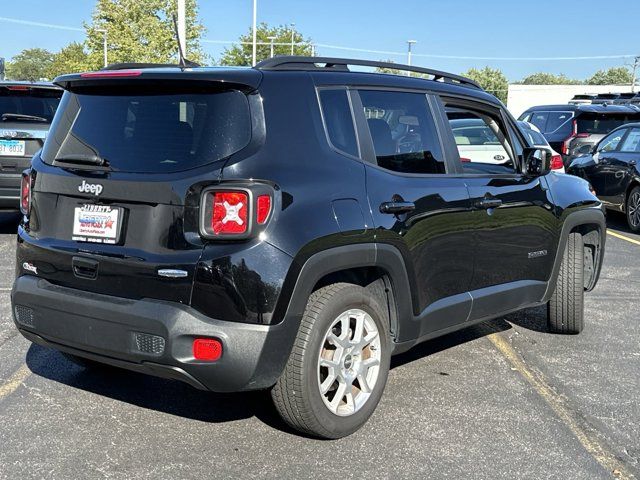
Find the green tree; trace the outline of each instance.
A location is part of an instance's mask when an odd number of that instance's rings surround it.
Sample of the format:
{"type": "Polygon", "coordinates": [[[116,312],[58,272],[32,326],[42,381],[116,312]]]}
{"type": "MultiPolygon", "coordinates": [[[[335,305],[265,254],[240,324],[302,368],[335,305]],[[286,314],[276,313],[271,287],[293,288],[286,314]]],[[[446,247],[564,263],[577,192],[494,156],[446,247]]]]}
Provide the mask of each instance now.
{"type": "Polygon", "coordinates": [[[539,72],[540,73],[535,73],[524,78],[521,82],[521,84],[530,85],[577,85],[585,83],[583,81],[568,78],[566,75],[562,74],[556,75],[551,73],[539,72]]]}
{"type": "Polygon", "coordinates": [[[508,80],[501,70],[487,66],[482,69],[471,68],[465,73],[463,75],[475,81],[481,85],[483,89],[497,97],[501,101],[506,103],[509,83],[508,80]]]}
{"type": "Polygon", "coordinates": [[[632,80],[632,75],[628,68],[624,67],[614,67],[607,70],[600,70],[587,80],[588,85],[612,85],[631,84],[632,80]]]}
{"type": "Polygon", "coordinates": [[[59,75],[70,73],[76,73],[86,71],[91,68],[91,64],[88,53],[85,50],[83,43],[73,42],[53,55],[53,60],[48,70],[48,76],[53,79],[59,75]]]}
{"type": "MultiPolygon", "coordinates": [[[[92,25],[85,24],[87,37],[86,44],[88,56],[88,66],[92,69],[102,68],[103,62],[103,33],[99,30],[103,29],[107,31],[108,47],[108,63],[128,62],[169,63],[177,61],[177,43],[172,15],[177,14],[177,2],[173,0],[98,0],[92,16],[92,25]]],[[[186,0],[186,57],[196,62],[202,62],[206,59],[200,44],[200,40],[205,29],[198,19],[197,0],[186,0]]]]}
{"type": "Polygon", "coordinates": [[[48,71],[53,61],[53,54],[46,49],[38,48],[33,48],[24,50],[12,58],[11,62],[8,63],[6,69],[6,77],[10,79],[17,80],[36,81],[44,78],[48,78],[48,71]]]}
{"type": "MultiPolygon", "coordinates": [[[[266,23],[260,23],[257,28],[257,61],[259,61],[270,58],[271,41],[269,37],[274,37],[274,55],[291,55],[291,49],[292,29],[288,26],[269,27],[266,23]]],[[[240,36],[238,43],[224,49],[223,54],[219,62],[221,65],[242,66],[251,66],[252,58],[252,43],[253,39],[252,30],[251,28],[248,33],[240,36]]],[[[293,29],[294,55],[303,55],[308,56],[312,55],[311,39],[305,39],[299,32],[293,29]]]]}
{"type": "MultiPolygon", "coordinates": [[[[381,67],[376,67],[375,71],[378,73],[392,74],[399,75],[407,75],[408,72],[403,70],[391,68],[381,67]]],[[[413,77],[425,78],[429,78],[429,75],[421,74],[414,72],[409,72],[409,75],[413,77]]],[[[396,63],[392,60],[383,60],[384,62],[389,63],[396,63]]]]}

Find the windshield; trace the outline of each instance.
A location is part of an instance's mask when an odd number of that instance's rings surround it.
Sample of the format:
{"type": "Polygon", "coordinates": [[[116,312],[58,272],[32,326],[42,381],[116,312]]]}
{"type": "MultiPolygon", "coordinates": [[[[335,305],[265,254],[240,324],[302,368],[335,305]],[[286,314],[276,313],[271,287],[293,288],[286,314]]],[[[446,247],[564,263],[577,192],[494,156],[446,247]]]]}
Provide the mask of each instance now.
{"type": "Polygon", "coordinates": [[[577,133],[598,134],[606,135],[614,129],[622,125],[627,123],[640,121],[640,113],[636,114],[624,114],[620,115],[604,114],[588,113],[577,116],[577,133]]]}
{"type": "Polygon", "coordinates": [[[239,91],[232,90],[212,93],[157,93],[145,94],[140,91],[130,95],[107,94],[65,93],[42,153],[43,161],[50,164],[67,159],[99,159],[101,163],[116,171],[143,173],[164,173],[181,171],[204,165],[227,157],[245,147],[251,138],[251,122],[247,97],[239,91]]]}
{"type": "Polygon", "coordinates": [[[21,86],[11,86],[0,88],[0,117],[4,116],[3,121],[29,121],[34,119],[24,118],[18,116],[40,117],[42,121],[51,122],[59,103],[63,92],[52,89],[38,89],[20,85],[21,86]]]}

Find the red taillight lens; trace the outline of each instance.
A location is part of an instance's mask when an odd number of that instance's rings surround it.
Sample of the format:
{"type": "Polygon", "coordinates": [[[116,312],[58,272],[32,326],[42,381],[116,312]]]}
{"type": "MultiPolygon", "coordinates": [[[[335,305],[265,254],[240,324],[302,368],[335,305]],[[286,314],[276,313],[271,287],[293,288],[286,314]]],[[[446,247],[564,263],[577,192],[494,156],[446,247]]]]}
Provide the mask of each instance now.
{"type": "Polygon", "coordinates": [[[564,166],[562,158],[560,155],[553,155],[551,159],[551,169],[554,170],[562,169],[564,166]]]}
{"type": "Polygon", "coordinates": [[[213,205],[211,219],[211,230],[216,235],[240,235],[246,233],[248,228],[249,195],[243,191],[222,191],[208,193],[212,197],[213,205]]]}
{"type": "Polygon", "coordinates": [[[31,194],[31,177],[29,174],[23,173],[21,181],[21,185],[20,206],[21,211],[24,215],[28,215],[30,210],[31,194]]]}
{"type": "Polygon", "coordinates": [[[460,157],[461,162],[466,163],[470,163],[471,161],[471,159],[464,157],[460,157]]]}
{"type": "Polygon", "coordinates": [[[260,195],[257,199],[257,223],[261,225],[265,223],[270,215],[271,207],[271,199],[270,195],[260,195]]]}
{"type": "Polygon", "coordinates": [[[122,70],[112,70],[91,72],[87,72],[80,74],[81,78],[97,78],[132,77],[139,76],[142,74],[142,70],[127,69],[122,70]]]}
{"type": "Polygon", "coordinates": [[[193,355],[196,360],[213,362],[219,360],[222,355],[222,343],[216,339],[205,339],[201,338],[199,339],[195,339],[193,343],[193,355]]]}

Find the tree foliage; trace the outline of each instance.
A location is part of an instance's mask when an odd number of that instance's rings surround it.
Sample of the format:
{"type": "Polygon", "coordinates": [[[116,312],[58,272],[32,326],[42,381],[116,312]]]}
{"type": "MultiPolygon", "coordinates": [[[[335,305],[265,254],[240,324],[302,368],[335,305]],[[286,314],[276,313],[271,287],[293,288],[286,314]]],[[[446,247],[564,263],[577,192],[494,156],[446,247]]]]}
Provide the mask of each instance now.
{"type": "Polygon", "coordinates": [[[524,78],[521,83],[525,85],[577,85],[585,83],[583,81],[568,78],[565,74],[555,74],[543,72],[539,72],[530,75],[524,78]]]}
{"type": "Polygon", "coordinates": [[[82,43],[73,42],[53,55],[53,60],[48,70],[48,78],[52,79],[60,75],[68,73],[78,73],[90,69],[90,63],[89,56],[82,43]]]}
{"type": "MultiPolygon", "coordinates": [[[[275,37],[274,42],[274,55],[291,55],[292,27],[284,25],[273,27],[261,22],[257,27],[257,62],[270,58],[270,37],[275,37]]],[[[240,36],[237,44],[225,48],[219,63],[220,65],[241,66],[251,66],[252,60],[252,43],[253,39],[252,28],[249,32],[240,36]]],[[[312,55],[311,39],[305,38],[297,30],[293,29],[294,55],[303,55],[307,56],[312,55]]]]}
{"type": "Polygon", "coordinates": [[[631,84],[633,79],[632,73],[625,67],[614,67],[607,70],[600,70],[587,80],[588,85],[612,85],[631,84]]]}
{"type": "MultiPolygon", "coordinates": [[[[108,47],[108,63],[126,62],[163,63],[177,62],[177,43],[172,15],[177,14],[177,2],[173,0],[98,0],[92,16],[92,25],[85,25],[87,36],[86,44],[90,68],[95,69],[103,66],[103,33],[99,30],[103,29],[107,31],[108,47]]],[[[185,56],[191,60],[201,63],[205,58],[199,42],[204,31],[204,27],[198,20],[197,0],[186,0],[186,49],[185,56]]]]}
{"type": "Polygon", "coordinates": [[[463,75],[479,83],[486,91],[492,94],[502,101],[506,103],[509,83],[507,78],[501,70],[487,66],[482,69],[472,68],[465,73],[463,75]]]}
{"type": "Polygon", "coordinates": [[[13,57],[6,67],[6,78],[15,80],[37,81],[41,79],[47,79],[49,75],[48,71],[53,61],[54,55],[48,50],[40,48],[31,48],[22,51],[13,57]]]}

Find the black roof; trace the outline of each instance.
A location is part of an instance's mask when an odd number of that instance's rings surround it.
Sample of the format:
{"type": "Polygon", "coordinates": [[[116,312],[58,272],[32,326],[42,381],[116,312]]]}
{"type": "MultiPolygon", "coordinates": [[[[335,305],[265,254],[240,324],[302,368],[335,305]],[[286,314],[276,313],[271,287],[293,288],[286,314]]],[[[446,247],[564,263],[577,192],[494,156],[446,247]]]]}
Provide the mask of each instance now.
{"type": "Polygon", "coordinates": [[[46,88],[59,90],[59,87],[55,85],[51,82],[34,82],[22,81],[4,80],[0,80],[0,87],[21,86],[31,88],[46,88]]]}
{"type": "Polygon", "coordinates": [[[634,105],[597,104],[578,105],[572,104],[556,104],[554,105],[544,105],[534,106],[527,109],[526,112],[541,111],[569,111],[574,112],[597,113],[640,113],[640,108],[634,105]]]}

